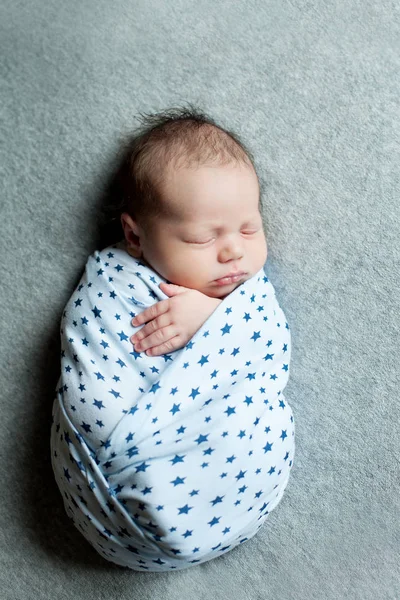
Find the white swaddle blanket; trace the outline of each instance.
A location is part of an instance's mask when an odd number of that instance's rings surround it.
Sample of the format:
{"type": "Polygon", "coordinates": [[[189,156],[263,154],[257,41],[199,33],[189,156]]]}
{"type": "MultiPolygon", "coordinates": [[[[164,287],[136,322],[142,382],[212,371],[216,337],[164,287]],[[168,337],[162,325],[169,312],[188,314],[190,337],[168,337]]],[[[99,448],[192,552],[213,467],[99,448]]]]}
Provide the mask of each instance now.
{"type": "Polygon", "coordinates": [[[66,306],[61,323],[61,375],[54,400],[51,439],[52,466],[68,513],[75,525],[100,554],[117,564],[137,570],[160,571],[186,568],[220,556],[254,535],[280,500],[287,484],[294,457],[294,425],[292,412],[282,393],[288,380],[291,343],[289,326],[275,296],[274,288],[262,270],[240,285],[224,299],[184,348],[168,354],[152,357],[135,352],[129,338],[138,329],[131,326],[131,318],[159,300],[168,298],[158,286],[165,278],[127,253],[124,241],[90,255],[80,282],[66,306]]]}

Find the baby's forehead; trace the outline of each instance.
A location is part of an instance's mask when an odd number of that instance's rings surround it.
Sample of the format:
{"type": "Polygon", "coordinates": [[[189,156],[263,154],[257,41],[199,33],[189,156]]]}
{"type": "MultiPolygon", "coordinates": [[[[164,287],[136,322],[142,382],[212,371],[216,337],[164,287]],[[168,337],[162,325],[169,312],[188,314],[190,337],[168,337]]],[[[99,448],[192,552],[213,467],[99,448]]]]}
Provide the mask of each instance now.
{"type": "Polygon", "coordinates": [[[249,179],[249,168],[243,165],[205,165],[197,169],[180,169],[170,170],[159,188],[160,194],[159,200],[162,205],[162,212],[168,220],[179,225],[196,222],[229,220],[231,222],[242,216],[256,218],[260,211],[260,191],[257,175],[253,170],[249,179]],[[224,171],[218,173],[219,168],[224,171]],[[240,170],[235,171],[235,166],[240,170]]]}
{"type": "Polygon", "coordinates": [[[176,197],[182,197],[188,194],[197,198],[204,198],[209,192],[213,193],[216,190],[229,193],[233,193],[238,189],[242,192],[244,191],[246,197],[255,196],[259,196],[260,189],[260,185],[257,173],[253,167],[242,163],[212,164],[207,163],[196,168],[192,167],[173,168],[172,166],[163,171],[163,176],[160,182],[159,190],[163,199],[168,201],[169,205],[174,206],[176,197]]]}

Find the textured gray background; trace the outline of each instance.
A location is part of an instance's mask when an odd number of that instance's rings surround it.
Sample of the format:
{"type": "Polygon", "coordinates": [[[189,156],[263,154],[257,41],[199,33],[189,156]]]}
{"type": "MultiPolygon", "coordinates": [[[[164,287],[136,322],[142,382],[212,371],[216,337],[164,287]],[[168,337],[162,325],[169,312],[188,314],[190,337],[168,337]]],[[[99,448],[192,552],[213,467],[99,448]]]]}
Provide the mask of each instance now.
{"type": "Polygon", "coordinates": [[[1,145],[1,337],[0,586],[2,599],[202,599],[323,600],[338,599],[383,600],[400,598],[399,545],[399,298],[400,230],[399,185],[400,4],[386,0],[285,0],[109,1],[3,0],[0,9],[2,52],[1,145]],[[137,573],[105,563],[75,530],[65,514],[50,468],[49,439],[51,405],[59,367],[59,321],[64,307],[98,238],[97,214],[114,165],[119,136],[136,126],[136,114],[181,105],[188,101],[196,103],[222,124],[236,131],[253,151],[262,174],[269,256],[265,267],[292,329],[293,349],[290,381],[285,393],[295,413],[297,450],[291,479],[283,499],[257,537],[215,561],[180,572],[164,574],[137,573]]]}

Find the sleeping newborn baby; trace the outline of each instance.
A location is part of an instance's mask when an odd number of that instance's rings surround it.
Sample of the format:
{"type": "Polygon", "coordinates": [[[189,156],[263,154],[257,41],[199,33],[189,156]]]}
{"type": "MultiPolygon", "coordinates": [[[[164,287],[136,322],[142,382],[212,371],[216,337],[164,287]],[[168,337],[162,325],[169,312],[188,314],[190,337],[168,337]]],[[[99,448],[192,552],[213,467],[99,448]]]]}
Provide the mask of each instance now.
{"type": "Polygon", "coordinates": [[[120,219],[124,236],[118,243],[96,252],[88,259],[84,273],[64,311],[61,324],[61,375],[54,400],[51,439],[52,466],[67,512],[78,529],[102,556],[119,565],[142,571],[164,571],[187,568],[218,557],[254,536],[281,498],[286,487],[294,456],[294,426],[292,412],[283,394],[289,376],[290,329],[263,268],[268,254],[261,214],[258,178],[251,155],[237,137],[194,109],[152,115],[144,129],[132,141],[125,169],[120,219]]]}

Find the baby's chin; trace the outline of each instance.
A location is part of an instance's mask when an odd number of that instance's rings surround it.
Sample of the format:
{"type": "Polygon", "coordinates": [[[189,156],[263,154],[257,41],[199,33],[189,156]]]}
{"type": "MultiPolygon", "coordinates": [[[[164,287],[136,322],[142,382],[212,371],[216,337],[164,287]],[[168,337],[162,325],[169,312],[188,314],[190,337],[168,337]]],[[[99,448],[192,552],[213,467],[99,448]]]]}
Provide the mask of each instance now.
{"type": "Polygon", "coordinates": [[[207,289],[202,292],[210,297],[218,298],[222,300],[235,290],[238,286],[242,284],[244,280],[227,285],[219,286],[214,286],[207,289]]]}

